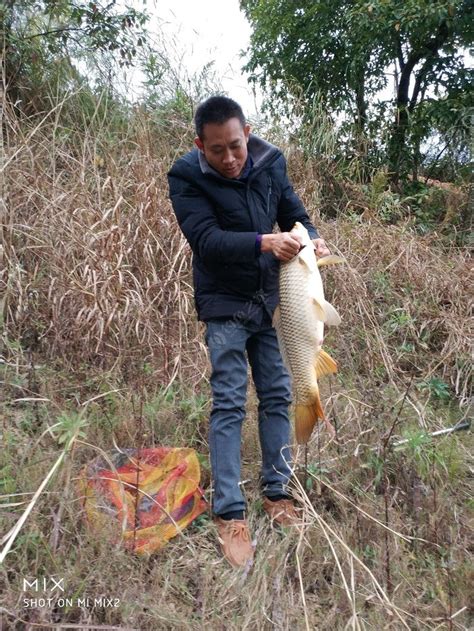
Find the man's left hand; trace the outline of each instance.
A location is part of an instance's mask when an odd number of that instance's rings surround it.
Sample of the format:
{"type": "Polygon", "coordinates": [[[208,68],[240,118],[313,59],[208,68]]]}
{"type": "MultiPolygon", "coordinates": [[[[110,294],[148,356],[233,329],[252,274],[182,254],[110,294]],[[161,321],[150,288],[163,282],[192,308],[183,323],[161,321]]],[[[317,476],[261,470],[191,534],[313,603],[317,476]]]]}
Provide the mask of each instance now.
{"type": "Polygon", "coordinates": [[[325,241],[321,238],[316,238],[318,239],[313,239],[312,241],[315,247],[315,253],[318,258],[329,256],[331,253],[327,246],[325,241]]]}

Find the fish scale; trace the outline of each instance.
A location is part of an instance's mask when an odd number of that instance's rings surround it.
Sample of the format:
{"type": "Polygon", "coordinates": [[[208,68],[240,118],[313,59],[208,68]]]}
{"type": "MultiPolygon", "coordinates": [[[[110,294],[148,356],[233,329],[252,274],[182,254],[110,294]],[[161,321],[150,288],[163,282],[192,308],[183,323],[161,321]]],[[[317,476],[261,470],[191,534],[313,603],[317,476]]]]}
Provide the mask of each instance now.
{"type": "Polygon", "coordinates": [[[297,257],[291,261],[281,266],[280,279],[280,307],[282,331],[285,340],[294,339],[294,344],[285,345],[288,366],[294,381],[294,388],[297,400],[305,403],[310,399],[314,377],[315,345],[317,344],[318,330],[324,328],[323,322],[315,329],[308,326],[311,321],[310,306],[307,278],[303,267],[297,257]]]}
{"type": "Polygon", "coordinates": [[[337,367],[334,361],[322,348],[324,332],[324,324],[339,324],[340,318],[333,306],[325,300],[322,282],[318,266],[322,264],[330,264],[343,261],[338,257],[330,257],[317,261],[314,251],[314,246],[305,227],[297,221],[291,232],[301,235],[303,248],[290,262],[281,263],[279,283],[280,302],[275,312],[274,322],[283,359],[291,375],[295,400],[295,430],[297,442],[306,444],[317,421],[326,420],[319,396],[318,376],[337,372],[337,367]]]}

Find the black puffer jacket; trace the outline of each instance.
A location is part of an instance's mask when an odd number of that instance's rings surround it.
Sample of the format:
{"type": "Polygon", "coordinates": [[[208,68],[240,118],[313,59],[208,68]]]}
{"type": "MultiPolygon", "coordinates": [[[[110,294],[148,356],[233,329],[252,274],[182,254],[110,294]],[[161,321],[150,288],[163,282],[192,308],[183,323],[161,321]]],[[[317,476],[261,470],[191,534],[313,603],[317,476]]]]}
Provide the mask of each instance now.
{"type": "Polygon", "coordinates": [[[215,318],[234,317],[246,312],[254,304],[263,304],[270,315],[278,302],[278,279],[279,261],[270,253],[258,253],[256,249],[256,233],[271,233],[276,222],[282,231],[289,231],[297,220],[306,225],[313,239],[318,236],[301,201],[294,192],[286,174],[286,160],[279,149],[254,135],[250,135],[247,149],[253,161],[253,167],[246,181],[223,177],[209,165],[202,152],[196,148],[177,161],[168,174],[171,201],[180,226],[193,251],[193,270],[196,307],[199,319],[204,321],[215,318]]]}

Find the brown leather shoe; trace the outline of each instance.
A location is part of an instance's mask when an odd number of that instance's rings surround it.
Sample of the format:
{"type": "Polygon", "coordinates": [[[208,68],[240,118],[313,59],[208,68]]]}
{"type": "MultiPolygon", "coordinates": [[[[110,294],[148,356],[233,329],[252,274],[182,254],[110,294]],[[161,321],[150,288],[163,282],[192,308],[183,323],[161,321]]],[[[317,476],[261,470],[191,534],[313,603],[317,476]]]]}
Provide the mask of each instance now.
{"type": "Polygon", "coordinates": [[[228,560],[233,567],[243,567],[252,563],[254,552],[251,542],[247,519],[241,520],[234,519],[230,520],[225,520],[216,516],[214,520],[218,530],[218,537],[224,557],[228,560]]]}
{"type": "Polygon", "coordinates": [[[283,499],[275,501],[270,500],[267,496],[263,501],[263,508],[272,521],[281,526],[286,526],[301,525],[302,523],[301,519],[294,505],[293,500],[289,499],[283,499]]]}

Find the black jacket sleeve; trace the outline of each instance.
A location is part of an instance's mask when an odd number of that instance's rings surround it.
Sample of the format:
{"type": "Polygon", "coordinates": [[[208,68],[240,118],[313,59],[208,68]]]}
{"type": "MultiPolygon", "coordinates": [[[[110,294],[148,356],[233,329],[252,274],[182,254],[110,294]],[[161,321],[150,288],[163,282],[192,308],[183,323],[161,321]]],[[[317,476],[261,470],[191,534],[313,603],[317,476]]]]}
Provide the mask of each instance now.
{"type": "Polygon", "coordinates": [[[319,234],[309,218],[306,210],[301,200],[295,193],[287,175],[286,162],[282,155],[282,184],[281,195],[278,206],[277,222],[282,232],[290,231],[293,227],[295,222],[298,221],[304,225],[307,229],[312,240],[318,238],[319,234]]]}
{"type": "Polygon", "coordinates": [[[213,265],[248,261],[256,258],[256,250],[255,245],[257,232],[241,232],[222,230],[219,225],[211,203],[199,189],[180,177],[169,173],[168,180],[172,205],[181,229],[195,254],[206,264],[213,265]]]}

